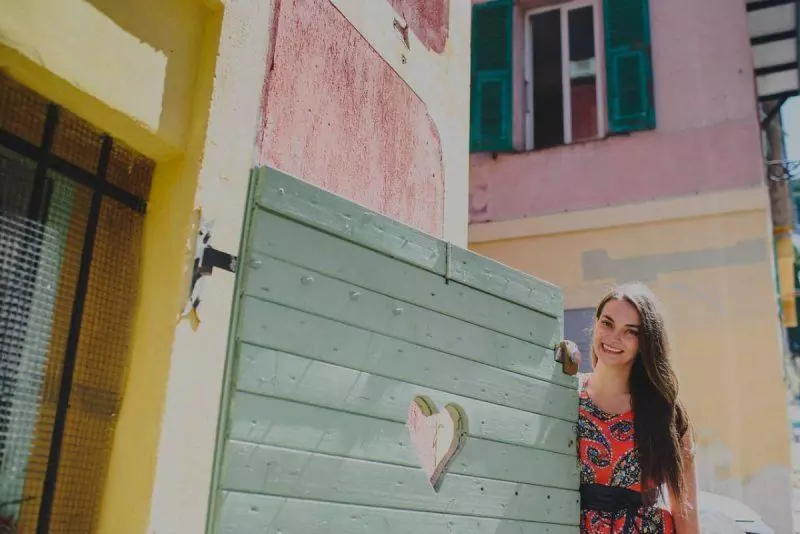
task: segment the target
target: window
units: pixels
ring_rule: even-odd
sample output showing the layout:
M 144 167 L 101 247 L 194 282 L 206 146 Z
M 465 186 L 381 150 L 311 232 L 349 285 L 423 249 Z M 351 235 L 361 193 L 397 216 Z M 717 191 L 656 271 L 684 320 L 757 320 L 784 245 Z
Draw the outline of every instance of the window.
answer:
M 0 481 L 0 522 L 14 532 L 95 532 L 118 415 L 123 397 L 130 353 L 129 335 L 137 303 L 138 270 L 147 199 L 155 163 L 0 72 Z
M 513 39 L 514 3 L 510 0 L 494 0 L 473 6 L 471 140 L 471 151 L 509 151 L 513 149 L 512 134 L 514 120 L 524 121 L 525 138 L 524 145 L 527 150 L 546 148 L 616 134 L 655 128 L 651 58 L 648 0 L 574 0 L 522 13 L 524 39 Z M 514 79 L 524 79 L 524 115 L 516 116 L 513 111 Z M 514 77 L 514 64 L 524 65 L 524 76 Z M 525 49 L 513 50 L 512 43 L 523 41 Z M 513 61 L 514 54 L 520 54 L 520 61 Z
M 531 12 L 526 17 L 525 79 L 526 83 L 526 105 L 525 116 L 527 149 L 545 148 L 598 137 L 605 130 L 602 94 L 598 72 L 597 52 L 601 49 L 595 7 L 592 2 L 571 3 Z
M 472 151 L 505 151 L 512 149 L 512 120 L 513 84 L 512 60 L 513 6 L 511 0 L 495 0 L 488 3 L 473 5 L 471 71 L 471 116 L 470 143 Z

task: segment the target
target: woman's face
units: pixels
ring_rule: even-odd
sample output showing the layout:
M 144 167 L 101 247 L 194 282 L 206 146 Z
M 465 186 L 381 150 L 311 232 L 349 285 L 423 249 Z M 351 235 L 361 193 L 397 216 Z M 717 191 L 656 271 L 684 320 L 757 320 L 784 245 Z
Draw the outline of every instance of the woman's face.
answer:
M 641 328 L 641 322 L 639 314 L 635 307 L 626 300 L 609 300 L 604 306 L 599 317 L 595 319 L 593 342 L 593 350 L 599 362 L 610 366 L 631 365 L 639 350 L 639 335 Z

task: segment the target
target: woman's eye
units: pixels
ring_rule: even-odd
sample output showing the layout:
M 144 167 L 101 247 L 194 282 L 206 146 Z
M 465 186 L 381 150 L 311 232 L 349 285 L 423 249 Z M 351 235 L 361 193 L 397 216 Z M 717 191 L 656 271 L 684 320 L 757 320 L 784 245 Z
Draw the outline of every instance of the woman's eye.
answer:
M 638 336 L 638 334 L 636 331 L 630 330 L 626 330 L 625 333 L 626 336 L 632 338 L 634 338 Z

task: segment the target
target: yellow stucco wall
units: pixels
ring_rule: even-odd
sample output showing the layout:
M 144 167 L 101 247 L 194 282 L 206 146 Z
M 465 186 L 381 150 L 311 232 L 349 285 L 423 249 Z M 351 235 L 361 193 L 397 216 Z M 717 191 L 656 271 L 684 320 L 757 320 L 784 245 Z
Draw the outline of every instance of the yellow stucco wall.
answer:
M 143 0 L 131 3 L 107 0 L 0 0 L 0 68 L 24 84 L 157 161 L 146 220 L 139 299 L 131 345 L 129 378 L 118 422 L 98 532 L 141 533 L 148 530 L 157 456 L 175 326 L 188 289 L 187 271 L 191 251 L 187 246 L 211 100 L 213 77 L 222 16 L 221 5 L 209 0 Z
M 603 294 L 616 283 L 637 278 L 648 283 L 664 303 L 682 395 L 698 429 L 701 488 L 743 499 L 770 519 L 771 524 L 787 526 L 789 506 L 788 497 L 789 446 L 786 409 L 786 391 L 782 376 L 780 327 L 773 275 L 772 245 L 765 191 L 761 188 L 719 194 L 515 221 L 474 225 L 471 230 L 471 249 L 563 287 L 566 309 L 594 307 Z

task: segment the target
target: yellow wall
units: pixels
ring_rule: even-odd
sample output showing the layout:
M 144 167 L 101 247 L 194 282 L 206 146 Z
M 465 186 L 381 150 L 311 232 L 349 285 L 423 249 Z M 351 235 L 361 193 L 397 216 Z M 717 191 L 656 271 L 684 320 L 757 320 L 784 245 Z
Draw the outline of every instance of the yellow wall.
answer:
M 788 468 L 790 463 L 785 388 L 782 377 L 780 328 L 773 275 L 771 234 L 764 190 L 758 189 L 690 198 L 499 223 L 474 225 L 471 230 L 471 249 L 563 287 L 566 309 L 593 307 L 610 286 L 631 279 L 643 279 L 663 300 L 683 397 L 699 431 L 700 487 L 740 498 L 766 514 L 784 515 L 770 508 L 785 500 L 788 513 Z
M 120 534 L 145 532 L 149 526 L 151 502 L 174 330 L 187 290 L 187 268 L 190 251 L 186 245 L 189 236 L 211 98 L 211 90 L 222 15 L 221 6 L 209 0 L 141 0 L 133 3 L 108 0 L 0 0 L 0 69 L 158 162 L 146 218 L 142 271 L 128 382 L 115 436 L 99 531 Z
M 791 235 L 791 231 L 777 232 L 774 238 L 776 255 L 778 283 L 779 293 L 782 312 L 783 326 L 787 328 L 798 326 L 798 320 L 796 308 L 795 277 L 795 249 Z

